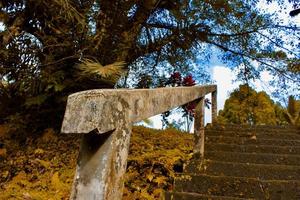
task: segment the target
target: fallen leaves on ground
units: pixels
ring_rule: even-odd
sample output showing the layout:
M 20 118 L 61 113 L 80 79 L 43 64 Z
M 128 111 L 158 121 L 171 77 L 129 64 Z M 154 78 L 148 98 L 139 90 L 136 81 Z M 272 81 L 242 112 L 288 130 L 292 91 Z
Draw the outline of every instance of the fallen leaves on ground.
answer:
M 0 135 L 0 199 L 44 200 L 69 199 L 70 192 L 73 180 L 80 141 L 79 135 L 65 135 L 56 133 L 53 129 L 46 129 L 40 136 L 27 133 L 15 133 L 13 128 L 9 130 L 7 125 L 0 125 L 4 129 Z M 127 171 L 125 175 L 125 187 L 123 193 L 123 200 L 142 199 L 156 199 L 160 198 L 164 190 L 171 190 L 175 174 L 183 168 L 183 164 L 191 157 L 193 140 L 191 134 L 180 132 L 174 129 L 170 129 L 162 131 L 141 127 L 134 127 L 132 135 L 128 160 Z

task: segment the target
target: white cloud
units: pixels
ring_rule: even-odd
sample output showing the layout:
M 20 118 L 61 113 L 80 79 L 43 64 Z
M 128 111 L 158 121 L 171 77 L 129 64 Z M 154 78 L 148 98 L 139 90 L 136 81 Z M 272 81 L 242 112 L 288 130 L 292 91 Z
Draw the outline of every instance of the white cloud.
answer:
M 229 96 L 230 92 L 234 90 L 233 89 L 237 88 L 239 84 L 238 82 L 233 82 L 234 78 L 235 80 L 234 74 L 230 69 L 223 66 L 215 66 L 214 68 L 213 66 L 212 78 L 216 83 L 218 88 L 217 93 L 218 91 L 218 95 L 217 102 L 218 100 L 217 107 L 218 105 L 218 110 L 223 109 L 225 101 Z

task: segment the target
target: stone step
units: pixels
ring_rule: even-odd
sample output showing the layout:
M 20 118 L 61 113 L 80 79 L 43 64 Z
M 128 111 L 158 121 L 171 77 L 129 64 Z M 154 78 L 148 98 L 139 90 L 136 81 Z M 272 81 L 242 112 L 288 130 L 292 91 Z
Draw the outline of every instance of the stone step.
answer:
M 296 180 L 285 181 L 281 180 L 273 180 L 265 181 L 257 179 L 252 178 L 232 177 L 216 176 L 204 175 L 190 176 L 186 175 L 181 178 L 176 178 L 174 191 L 180 193 L 180 192 L 191 193 L 196 193 L 206 195 L 219 196 L 219 199 L 225 199 L 229 196 L 234 198 L 261 199 L 300 199 L 300 181 Z
M 254 136 L 255 136 L 260 139 L 279 139 L 296 140 L 300 140 L 300 134 L 291 133 L 273 132 L 262 132 L 244 131 L 214 131 L 209 130 L 205 131 L 205 133 L 206 136 L 222 136 L 239 137 L 243 137 L 250 138 Z
M 300 155 L 300 146 L 285 146 L 265 145 L 241 145 L 231 144 L 217 143 L 215 144 L 205 144 L 205 151 L 222 151 L 231 152 L 250 153 L 262 153 L 281 154 L 287 154 Z
M 258 131 L 287 131 L 298 132 L 300 131 L 299 127 L 293 126 L 281 126 L 263 125 L 252 126 L 246 125 L 216 125 L 212 126 L 207 126 L 206 129 L 209 130 L 228 130 L 237 131 L 235 130 L 243 131 L 247 131 L 251 130 Z
M 265 164 L 290 165 L 293 165 L 300 166 L 300 155 L 282 154 L 259 153 L 244 153 L 236 152 L 214 151 L 205 151 L 204 155 L 205 159 L 207 159 L 217 161 L 229 162 L 244 163 Z
M 211 144 L 218 143 L 234 144 L 243 145 L 251 144 L 256 145 L 267 145 L 286 146 L 300 146 L 300 140 L 280 139 L 276 139 L 270 138 L 272 139 L 261 138 L 258 136 L 252 137 L 254 136 L 242 137 L 224 136 L 220 135 L 218 136 L 206 135 L 205 140 L 205 144 L 213 143 Z
M 204 130 L 208 131 L 227 132 L 225 131 L 234 132 L 254 132 L 261 133 L 259 132 L 267 133 L 271 133 L 269 132 L 276 133 L 290 133 L 299 134 L 299 130 L 297 129 L 235 129 L 228 128 L 224 129 L 206 129 Z
M 280 131 L 284 132 L 286 131 L 299 132 L 300 130 L 300 128 L 298 127 L 266 127 L 253 127 L 243 128 L 236 126 L 238 127 L 229 127 L 226 126 L 222 127 L 205 127 L 205 130 L 222 131 L 259 131 L 267 131 L 265 132 L 272 131 L 278 132 Z
M 209 160 L 204 160 L 200 167 L 199 161 L 197 165 L 187 167 L 187 174 L 204 174 L 216 176 L 230 176 L 237 177 L 258 178 L 264 180 L 300 180 L 300 166 L 288 165 L 255 164 L 251 163 L 243 163 L 225 162 Z
M 215 132 L 219 134 L 221 134 L 225 132 L 227 132 L 231 134 L 235 134 L 238 133 L 241 135 L 248 134 L 264 134 L 268 133 L 277 134 L 294 134 L 299 136 L 300 135 L 299 131 L 289 130 L 274 130 L 270 129 L 266 130 L 251 130 L 253 129 L 245 130 L 238 130 L 240 129 L 234 130 L 229 129 L 223 130 L 217 130 L 205 129 L 205 131 L 211 133 L 211 132 Z
M 221 196 L 207 195 L 194 193 L 178 192 L 165 192 L 165 195 L 164 200 L 255 200 L 251 198 L 239 198 L 227 196 Z

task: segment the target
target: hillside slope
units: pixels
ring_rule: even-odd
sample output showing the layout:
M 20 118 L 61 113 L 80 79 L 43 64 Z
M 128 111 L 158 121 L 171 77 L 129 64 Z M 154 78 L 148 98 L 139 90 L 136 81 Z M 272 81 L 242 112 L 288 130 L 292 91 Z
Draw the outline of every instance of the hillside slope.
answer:
M 0 199 L 10 200 L 8 199 L 45 200 L 68 199 L 73 179 L 80 141 L 79 135 L 67 135 L 59 134 L 50 129 L 45 130 L 40 136 L 33 135 L 29 133 L 16 133 L 13 128 L 6 125 L 0 125 Z M 160 197 L 163 190 L 171 190 L 175 172 L 182 172 L 184 162 L 191 157 L 192 150 L 193 136 L 173 129 L 162 131 L 140 127 L 134 127 L 130 147 L 123 200 L 140 199 L 156 199 Z

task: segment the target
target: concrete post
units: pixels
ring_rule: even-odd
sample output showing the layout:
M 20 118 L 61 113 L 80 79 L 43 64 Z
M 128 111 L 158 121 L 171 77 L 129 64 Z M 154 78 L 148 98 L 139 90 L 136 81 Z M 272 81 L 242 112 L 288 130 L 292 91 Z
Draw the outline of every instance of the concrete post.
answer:
M 200 157 L 203 158 L 204 152 L 204 141 L 205 137 L 204 132 L 204 116 L 205 112 L 204 107 L 204 98 L 200 98 L 202 99 L 199 99 L 195 109 L 194 134 L 194 154 L 196 157 Z
M 119 127 L 113 131 L 101 134 L 95 133 L 91 133 L 83 135 L 79 157 L 78 158 L 76 171 L 74 180 L 70 200 L 80 200 L 84 199 L 91 200 L 109 200 L 116 199 L 114 200 L 122 199 L 123 185 L 124 182 L 123 177 L 126 171 L 127 158 L 131 132 L 131 126 L 124 126 L 124 123 L 123 126 Z
M 210 94 L 213 96 L 211 96 L 212 98 L 212 124 L 215 124 L 217 121 L 217 90 L 216 90 Z

